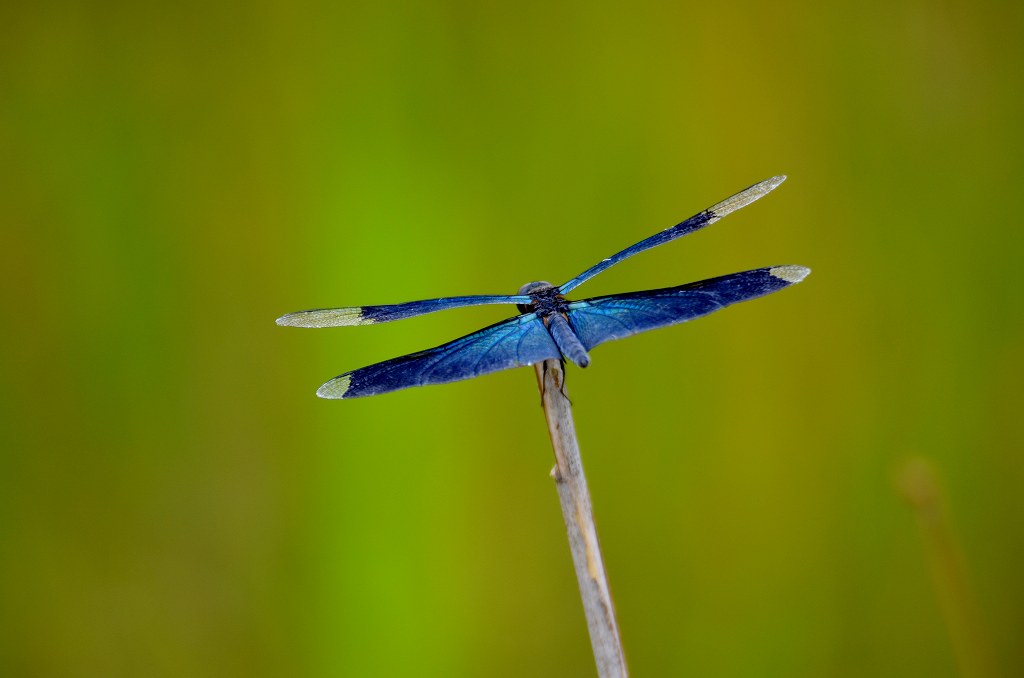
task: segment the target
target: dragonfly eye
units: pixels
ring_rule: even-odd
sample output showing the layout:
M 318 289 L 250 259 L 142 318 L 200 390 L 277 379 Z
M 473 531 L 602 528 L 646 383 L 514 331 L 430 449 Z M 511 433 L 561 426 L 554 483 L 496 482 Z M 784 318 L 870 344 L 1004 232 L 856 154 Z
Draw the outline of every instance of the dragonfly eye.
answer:
M 544 289 L 553 287 L 554 286 L 545 281 L 535 281 L 526 284 L 521 287 L 518 293 L 520 295 L 532 294 Z

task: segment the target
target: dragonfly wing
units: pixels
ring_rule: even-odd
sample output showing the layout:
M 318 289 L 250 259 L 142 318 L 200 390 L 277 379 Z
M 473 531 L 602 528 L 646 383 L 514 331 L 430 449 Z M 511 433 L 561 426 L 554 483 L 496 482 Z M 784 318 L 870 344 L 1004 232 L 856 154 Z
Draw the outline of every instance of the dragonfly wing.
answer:
M 657 328 L 679 323 L 705 315 L 735 303 L 759 297 L 777 291 L 802 280 L 811 270 L 801 266 L 778 266 L 736 273 L 676 287 L 593 298 L 570 303 L 568 317 L 573 329 L 587 350 L 602 343 Z
M 605 259 L 559 287 L 560 292 L 564 295 L 584 282 L 625 259 L 646 250 L 666 243 L 710 225 L 729 214 L 748 205 L 766 195 L 777 187 L 787 178 L 783 174 L 758 183 L 675 225 L 641 241 Z
M 504 296 L 472 296 L 450 297 L 402 303 L 397 304 L 326 309 L 315 309 L 288 314 L 277 319 L 276 324 L 283 326 L 318 328 L 327 327 L 365 325 L 397 320 L 447 309 L 488 304 L 529 304 L 531 299 L 526 295 L 508 295 Z
M 543 321 L 534 313 L 527 313 L 496 324 L 440 346 L 354 370 L 341 375 L 323 385 L 317 392 L 317 396 L 330 399 L 349 398 L 375 395 L 409 387 L 445 383 L 471 378 L 479 375 L 562 357 Z

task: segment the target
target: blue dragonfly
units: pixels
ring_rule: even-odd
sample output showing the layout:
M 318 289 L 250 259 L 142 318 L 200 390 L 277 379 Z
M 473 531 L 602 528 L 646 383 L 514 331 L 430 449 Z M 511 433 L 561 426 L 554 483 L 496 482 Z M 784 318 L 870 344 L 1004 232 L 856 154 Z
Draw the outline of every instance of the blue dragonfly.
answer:
M 277 319 L 277 325 L 315 328 L 377 324 L 447 309 L 488 304 L 516 304 L 521 314 L 442 345 L 347 372 L 323 384 L 316 393 L 320 398 L 337 399 L 376 395 L 410 387 L 452 382 L 551 359 L 569 360 L 582 368 L 590 363 L 588 351 L 605 342 L 700 317 L 735 303 L 763 296 L 804 280 L 811 270 L 793 265 L 759 268 L 673 287 L 568 301 L 564 296 L 589 279 L 629 257 L 705 227 L 763 197 L 787 178 L 780 175 L 756 184 L 667 229 L 637 243 L 597 263 L 559 287 L 546 282 L 532 282 L 523 286 L 516 295 L 489 295 L 449 297 L 396 304 L 309 310 L 288 314 Z

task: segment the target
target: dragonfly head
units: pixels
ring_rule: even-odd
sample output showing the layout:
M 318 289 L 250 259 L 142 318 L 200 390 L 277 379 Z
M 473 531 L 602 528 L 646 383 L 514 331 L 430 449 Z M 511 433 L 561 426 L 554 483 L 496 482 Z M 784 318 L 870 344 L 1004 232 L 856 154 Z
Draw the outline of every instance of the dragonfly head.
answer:
M 544 281 L 535 281 L 526 284 L 521 287 L 518 293 L 520 295 L 529 295 L 544 289 L 554 287 L 551 283 Z

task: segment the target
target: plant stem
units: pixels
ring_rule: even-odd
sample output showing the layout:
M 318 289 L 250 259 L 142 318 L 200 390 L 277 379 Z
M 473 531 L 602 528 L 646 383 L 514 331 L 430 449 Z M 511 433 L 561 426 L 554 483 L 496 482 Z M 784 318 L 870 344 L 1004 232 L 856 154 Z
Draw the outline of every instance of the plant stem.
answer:
M 564 373 L 561 360 L 549 360 L 534 365 L 542 398 L 542 403 L 557 464 L 550 472 L 555 481 L 565 522 L 598 672 L 599 678 L 624 678 L 628 675 L 617 624 L 599 544 L 572 415 L 571 404 L 564 391 Z
M 959 545 L 949 517 L 946 497 L 933 463 L 923 457 L 915 457 L 905 463 L 898 478 L 899 488 L 915 511 L 920 528 L 925 540 L 927 558 L 939 604 L 952 642 L 952 647 L 961 675 L 967 678 L 992 678 L 999 674 L 981 612 L 971 585 L 964 554 Z

